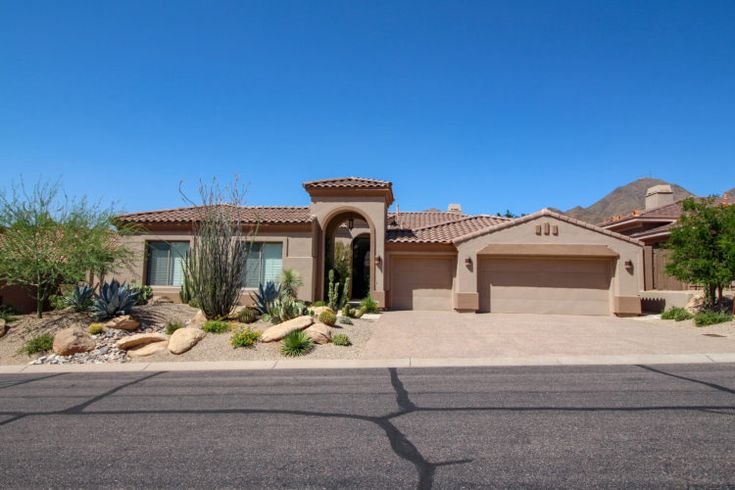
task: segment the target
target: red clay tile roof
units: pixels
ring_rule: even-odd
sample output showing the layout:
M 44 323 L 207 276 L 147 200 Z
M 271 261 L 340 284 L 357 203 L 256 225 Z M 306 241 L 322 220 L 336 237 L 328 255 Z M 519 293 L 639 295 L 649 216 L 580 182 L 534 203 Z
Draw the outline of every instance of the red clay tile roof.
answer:
M 681 217 L 683 200 L 649 210 L 635 211 L 629 215 L 625 216 L 615 216 L 601 225 L 607 227 L 616 224 L 629 221 L 634 221 L 641 219 L 648 221 L 655 220 L 669 221 L 671 222 L 676 221 Z M 715 198 L 714 205 L 727 204 L 732 204 L 735 202 L 731 196 L 726 193 L 723 196 Z
M 282 224 L 307 223 L 313 221 L 308 207 L 268 206 L 244 206 L 239 208 L 241 221 L 247 223 Z M 187 207 L 134 213 L 118 216 L 118 220 L 125 223 L 166 223 L 175 224 L 196 222 L 200 218 L 199 207 Z
M 408 212 L 396 212 L 388 213 L 388 220 L 387 229 L 413 229 L 426 226 L 439 224 L 459 220 L 469 216 L 459 212 L 446 212 L 431 210 L 426 211 Z
M 391 189 L 392 183 L 388 181 L 356 177 L 345 177 L 341 178 L 327 179 L 313 181 L 303 182 L 304 189 L 329 188 L 351 188 L 374 189 Z
M 398 229 L 389 229 L 386 236 L 387 241 L 393 243 L 451 243 L 457 238 L 474 233 L 511 221 L 511 219 L 497 216 L 485 215 L 460 215 L 454 220 L 414 228 Z M 459 213 L 431 213 L 435 214 L 450 214 L 456 217 Z M 410 214 L 423 214 L 419 212 Z M 427 220 L 432 218 L 423 217 Z

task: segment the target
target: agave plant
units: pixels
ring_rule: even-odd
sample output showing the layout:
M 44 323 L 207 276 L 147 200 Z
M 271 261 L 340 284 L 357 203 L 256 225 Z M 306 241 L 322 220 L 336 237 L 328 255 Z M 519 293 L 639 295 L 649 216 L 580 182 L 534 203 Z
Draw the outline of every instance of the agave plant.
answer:
M 126 283 L 120 284 L 116 279 L 109 283 L 105 282 L 99 287 L 99 294 L 95 296 L 91 309 L 93 316 L 100 320 L 109 318 L 113 316 L 126 314 L 130 313 L 132 307 L 136 305 L 138 299 L 137 292 L 128 287 Z
M 90 285 L 86 284 L 76 285 L 66 299 L 66 304 L 75 311 L 79 312 L 88 310 L 92 306 L 94 295 L 94 290 Z
M 269 313 L 273 306 L 273 302 L 277 300 L 281 296 L 280 291 L 280 286 L 272 281 L 268 281 L 264 286 L 261 282 L 256 293 L 251 293 L 251 297 L 254 301 L 256 310 L 261 314 Z

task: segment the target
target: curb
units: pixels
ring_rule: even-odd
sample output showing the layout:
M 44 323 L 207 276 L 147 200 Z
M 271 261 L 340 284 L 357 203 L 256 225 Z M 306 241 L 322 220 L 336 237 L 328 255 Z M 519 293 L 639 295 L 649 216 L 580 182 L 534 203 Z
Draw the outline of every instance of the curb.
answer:
M 62 373 L 182 371 L 280 370 L 307 369 L 356 369 L 389 368 L 483 367 L 559 366 L 662 364 L 690 364 L 735 363 L 735 353 L 712 353 L 708 354 L 589 356 L 537 356 L 506 358 L 407 358 L 377 360 L 365 359 L 326 360 L 312 359 L 260 361 L 182 362 L 141 362 L 117 364 L 73 364 L 51 365 L 0 365 L 0 374 L 33 373 Z

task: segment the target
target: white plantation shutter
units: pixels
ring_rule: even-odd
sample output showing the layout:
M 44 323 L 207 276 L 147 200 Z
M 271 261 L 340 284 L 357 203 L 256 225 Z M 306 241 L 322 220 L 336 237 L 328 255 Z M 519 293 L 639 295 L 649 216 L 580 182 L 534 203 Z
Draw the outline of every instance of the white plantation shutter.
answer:
M 263 245 L 263 255 L 264 269 L 263 282 L 264 284 L 270 281 L 278 283 L 280 282 L 283 264 L 282 255 L 282 243 L 267 243 Z
M 170 251 L 168 246 L 169 245 L 163 242 L 149 242 L 149 253 L 148 284 L 153 285 L 167 285 L 168 283 L 170 272 L 169 255 Z
M 244 286 L 248 288 L 257 288 L 262 280 L 262 262 L 261 257 L 262 247 L 262 243 L 252 243 L 248 245 L 249 249 L 246 257 Z
M 171 243 L 172 273 L 171 285 L 176 286 L 181 286 L 184 281 L 184 263 L 189 247 L 189 243 L 185 242 Z

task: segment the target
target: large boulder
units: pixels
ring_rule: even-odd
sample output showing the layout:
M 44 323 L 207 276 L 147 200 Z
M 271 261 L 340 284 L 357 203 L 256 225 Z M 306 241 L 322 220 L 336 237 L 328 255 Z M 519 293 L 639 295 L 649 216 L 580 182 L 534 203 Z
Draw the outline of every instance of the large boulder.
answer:
M 260 338 L 260 342 L 270 342 L 280 340 L 293 331 L 299 330 L 303 330 L 312 325 L 315 322 L 311 316 L 305 315 L 273 326 L 265 330 Z
M 311 308 L 311 310 L 314 314 L 314 315 L 317 319 L 321 314 L 322 312 L 327 311 L 328 311 L 336 315 L 336 313 L 332 309 L 327 306 L 321 306 L 317 307 Z
M 168 344 L 168 350 L 172 353 L 177 355 L 185 353 L 197 344 L 206 334 L 205 332 L 198 328 L 185 327 L 177 330 L 170 337 Z
M 305 329 L 304 331 L 312 340 L 316 344 L 325 344 L 331 342 L 331 331 L 330 327 L 322 323 L 318 322 Z
M 124 337 L 115 344 L 118 349 L 126 350 L 156 342 L 167 341 L 168 339 L 167 335 L 156 333 L 144 333 L 140 334 L 137 334 Z
M 705 303 L 704 293 L 702 291 L 698 291 L 690 298 L 685 308 L 691 313 L 696 313 L 700 311 L 703 307 Z
M 141 346 L 127 351 L 127 354 L 131 357 L 136 358 L 149 356 L 157 353 L 166 351 L 168 345 L 168 341 L 158 341 Z
M 87 352 L 93 350 L 96 346 L 94 339 L 80 328 L 76 327 L 71 327 L 58 331 L 54 337 L 52 349 L 58 355 L 66 356 L 78 353 Z
M 140 325 L 140 322 L 136 320 L 129 315 L 124 315 L 115 317 L 104 324 L 105 327 L 108 328 L 120 329 L 128 331 L 134 331 L 138 329 Z

